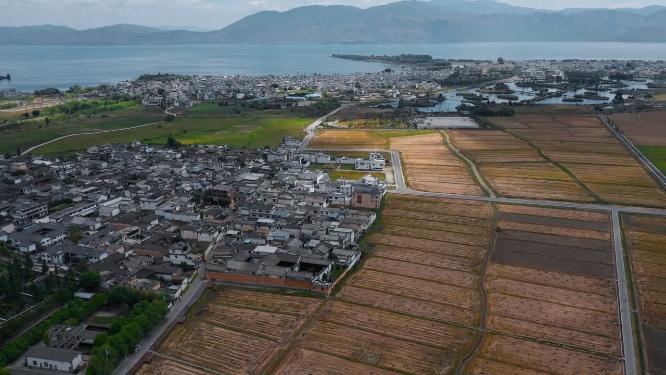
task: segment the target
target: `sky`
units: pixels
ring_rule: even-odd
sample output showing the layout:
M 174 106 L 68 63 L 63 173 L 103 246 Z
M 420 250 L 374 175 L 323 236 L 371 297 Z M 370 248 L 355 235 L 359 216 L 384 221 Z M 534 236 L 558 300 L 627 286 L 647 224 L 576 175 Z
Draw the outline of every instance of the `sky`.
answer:
M 317 4 L 340 4 L 367 7 L 389 3 L 396 0 L 216 0 L 0 0 L 0 26 L 16 26 L 46 24 L 64 25 L 80 29 L 124 23 L 163 27 L 182 27 L 205 30 L 219 29 L 243 17 L 262 10 L 287 10 L 299 6 Z M 573 7 L 605 7 L 609 8 L 628 7 L 641 7 L 651 5 L 666 5 L 666 0 L 502 0 L 515 5 L 546 9 L 559 9 Z

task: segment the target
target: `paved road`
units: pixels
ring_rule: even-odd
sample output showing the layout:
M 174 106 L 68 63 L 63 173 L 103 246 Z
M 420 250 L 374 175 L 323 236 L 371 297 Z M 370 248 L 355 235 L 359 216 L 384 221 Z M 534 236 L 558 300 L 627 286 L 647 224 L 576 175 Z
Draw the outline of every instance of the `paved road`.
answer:
M 634 332 L 631 316 L 631 308 L 628 296 L 628 288 L 625 269 L 625 257 L 622 239 L 622 232 L 619 217 L 619 212 L 616 210 L 611 210 L 612 217 L 613 239 L 618 288 L 619 309 L 620 315 L 622 335 L 625 370 L 625 375 L 637 375 L 634 340 L 633 332 Z
M 110 133 L 123 131 L 141 128 L 155 125 L 165 123 L 165 121 L 159 121 L 136 126 L 118 129 L 106 130 L 102 131 L 86 132 L 70 134 L 56 138 L 46 142 L 36 145 L 25 150 L 21 153 L 22 155 L 27 154 L 35 150 L 45 146 L 49 144 L 57 142 L 61 140 L 78 136 Z M 169 112 L 172 108 L 168 108 L 163 112 L 168 115 L 176 116 L 176 114 Z
M 299 149 L 302 151 L 308 148 L 309 144 L 316 134 L 316 129 L 329 117 L 340 111 L 343 107 L 341 106 L 324 116 L 316 120 L 303 130 L 307 133 L 301 144 Z
M 329 151 L 346 152 L 390 152 L 393 166 L 396 184 L 396 189 L 389 193 L 444 198 L 506 204 L 511 204 L 531 206 L 564 208 L 581 210 L 610 212 L 614 210 L 620 212 L 636 214 L 649 214 L 666 216 L 666 209 L 644 207 L 626 206 L 608 204 L 586 203 L 546 200 L 542 200 L 528 199 L 486 196 L 478 196 L 458 194 L 427 192 L 415 190 L 408 187 L 404 175 L 400 155 L 398 151 L 394 150 L 380 150 L 373 148 L 358 148 L 346 149 L 342 148 L 333 150 L 320 150 L 323 152 Z
M 198 299 L 205 288 L 206 283 L 203 279 L 205 272 L 205 264 L 202 263 L 197 276 L 193 281 L 179 302 L 172 306 L 163 322 L 153 329 L 150 335 L 142 340 L 141 344 L 141 349 L 137 352 L 127 357 L 113 372 L 114 375 L 121 375 L 128 374 L 131 369 L 136 365 L 147 352 L 153 349 L 153 346 L 166 330 L 169 329 L 176 319 L 182 314 Z
M 625 147 L 629 152 L 633 154 L 635 158 L 639 160 L 644 166 L 662 186 L 662 187 L 666 189 L 666 177 L 627 137 L 614 125 L 610 119 L 601 114 L 600 118 L 609 130 Z

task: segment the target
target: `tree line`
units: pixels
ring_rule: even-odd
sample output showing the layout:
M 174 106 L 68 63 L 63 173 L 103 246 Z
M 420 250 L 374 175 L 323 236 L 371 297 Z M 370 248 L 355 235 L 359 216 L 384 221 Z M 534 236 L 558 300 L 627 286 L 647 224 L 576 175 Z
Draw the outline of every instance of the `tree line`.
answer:
M 93 360 L 87 374 L 111 374 L 107 370 L 112 365 L 111 371 L 128 352 L 129 348 L 128 344 L 135 344 L 130 348 L 133 350 L 142 337 L 154 327 L 166 313 L 167 309 L 166 303 L 158 294 L 148 293 L 125 287 L 117 286 L 106 291 L 98 293 L 87 301 L 77 298 L 72 299 L 63 307 L 19 337 L 6 343 L 0 350 L 0 367 L 4 367 L 17 359 L 31 346 L 35 345 L 41 341 L 48 341 L 46 334 L 49 328 L 58 324 L 78 325 L 103 307 L 112 307 L 131 311 L 129 315 L 120 318 L 112 324 L 108 334 L 96 339 L 93 351 Z M 117 356 L 94 359 L 99 353 L 99 348 L 111 350 Z

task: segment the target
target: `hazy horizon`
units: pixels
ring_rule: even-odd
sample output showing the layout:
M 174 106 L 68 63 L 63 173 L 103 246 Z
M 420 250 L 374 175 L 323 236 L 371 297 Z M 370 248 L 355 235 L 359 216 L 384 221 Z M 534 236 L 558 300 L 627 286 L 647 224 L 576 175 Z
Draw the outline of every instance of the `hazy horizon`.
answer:
M 284 11 L 301 6 L 310 5 L 347 5 L 365 8 L 395 2 L 395 0 L 260 0 L 82 0 L 63 0 L 56 2 L 45 0 L 0 0 L 0 6 L 4 16 L 0 26 L 26 26 L 50 24 L 67 26 L 78 29 L 83 29 L 107 26 L 117 24 L 135 24 L 168 29 L 181 28 L 199 31 L 220 29 L 244 17 L 263 10 Z M 612 0 L 504 0 L 499 2 L 533 8 L 556 10 L 571 8 L 641 8 L 654 5 L 666 6 L 666 0 L 640 0 L 636 1 Z

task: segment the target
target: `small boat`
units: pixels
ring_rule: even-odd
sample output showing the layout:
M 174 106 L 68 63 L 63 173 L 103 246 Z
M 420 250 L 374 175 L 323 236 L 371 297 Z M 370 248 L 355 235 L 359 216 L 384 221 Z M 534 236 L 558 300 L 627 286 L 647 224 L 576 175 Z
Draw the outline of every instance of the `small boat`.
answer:
M 1 76 L 0 74 L 0 81 L 3 80 L 7 80 L 11 81 L 11 77 L 9 73 L 5 76 Z

